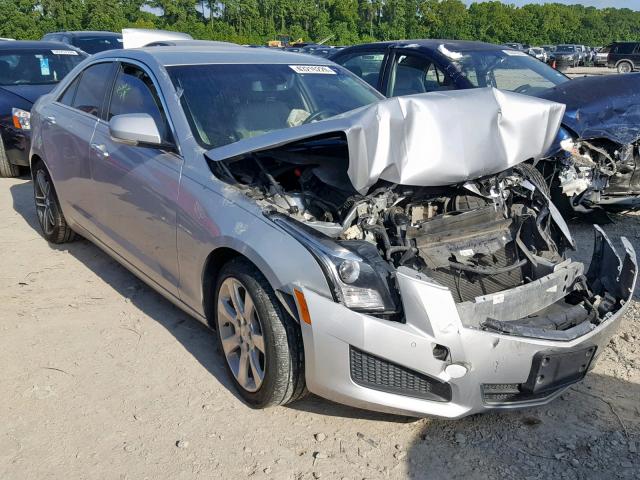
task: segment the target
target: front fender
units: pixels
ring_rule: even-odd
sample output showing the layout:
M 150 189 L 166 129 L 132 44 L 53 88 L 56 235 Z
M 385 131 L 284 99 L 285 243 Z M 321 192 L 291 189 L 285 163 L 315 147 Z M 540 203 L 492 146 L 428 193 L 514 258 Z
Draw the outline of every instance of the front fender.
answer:
M 322 295 L 331 298 L 329 286 L 320 266 L 304 246 L 275 224 L 262 215 L 260 208 L 238 189 L 214 179 L 210 186 L 203 186 L 200 182 L 183 176 L 178 204 L 177 233 L 178 258 L 180 271 L 180 299 L 200 314 L 205 315 L 203 281 L 208 259 L 212 253 L 221 248 L 231 249 L 250 260 L 263 273 L 273 289 L 291 293 L 293 282 L 302 284 Z

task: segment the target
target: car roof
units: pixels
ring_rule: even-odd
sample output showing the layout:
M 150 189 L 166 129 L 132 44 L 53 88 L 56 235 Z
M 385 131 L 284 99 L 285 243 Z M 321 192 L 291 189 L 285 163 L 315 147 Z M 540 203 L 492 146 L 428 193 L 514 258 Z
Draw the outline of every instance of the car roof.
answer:
M 4 42 L 0 43 L 0 51 L 17 50 L 46 49 L 59 49 L 72 50 L 68 45 L 61 42 L 47 41 L 11 41 L 9 42 Z
M 121 33 L 108 31 L 59 31 L 57 32 L 51 32 L 45 35 L 56 34 L 69 34 L 75 36 L 89 35 L 94 36 L 121 36 Z
M 387 41 L 358 45 L 341 50 L 340 51 L 355 49 L 366 49 L 367 46 L 403 47 L 413 48 L 417 50 L 432 51 L 437 50 L 440 45 L 444 45 L 445 48 L 451 51 L 489 51 L 502 50 L 510 47 L 505 47 L 505 45 L 499 45 L 477 41 L 438 39 L 413 39 L 409 40 Z
M 332 61 L 306 54 L 287 52 L 269 48 L 259 49 L 239 46 L 235 47 L 226 45 L 222 46 L 159 46 L 136 49 L 129 49 L 105 51 L 92 56 L 93 59 L 101 59 L 105 58 L 116 59 L 128 58 L 141 61 L 153 59 L 159 64 L 165 66 L 208 64 L 281 64 L 334 65 Z

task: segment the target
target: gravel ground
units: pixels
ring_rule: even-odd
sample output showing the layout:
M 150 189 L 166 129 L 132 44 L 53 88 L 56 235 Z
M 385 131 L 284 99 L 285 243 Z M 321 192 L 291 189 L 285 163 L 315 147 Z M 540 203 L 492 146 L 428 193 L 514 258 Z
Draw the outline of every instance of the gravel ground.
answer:
M 82 240 L 62 247 L 47 245 L 37 230 L 30 183 L 25 179 L 0 179 L 0 246 L 2 253 L 0 347 L 0 479 L 127 479 L 160 478 L 353 479 L 400 478 L 531 479 L 640 478 L 640 306 L 634 300 L 619 332 L 587 379 L 547 407 L 474 416 L 458 421 L 407 418 L 373 413 L 339 405 L 312 396 L 289 406 L 260 411 L 250 410 L 232 393 L 210 331 L 157 295 L 92 244 Z M 640 216 L 623 216 L 604 228 L 616 241 L 625 234 L 640 252 Z M 591 226 L 571 224 L 580 246 L 577 257 L 589 259 L 592 240 Z
M 609 75 L 618 73 L 615 69 L 601 66 L 597 67 L 591 66 L 584 66 L 582 67 L 568 68 L 564 73 L 569 77 L 590 76 Z

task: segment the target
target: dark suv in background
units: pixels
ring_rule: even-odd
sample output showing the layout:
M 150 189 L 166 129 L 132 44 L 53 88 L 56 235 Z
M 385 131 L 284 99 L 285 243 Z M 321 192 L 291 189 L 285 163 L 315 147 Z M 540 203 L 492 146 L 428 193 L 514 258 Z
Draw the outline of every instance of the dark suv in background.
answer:
M 607 64 L 608 68 L 616 68 L 619 73 L 630 73 L 636 70 L 640 70 L 640 42 L 616 42 L 605 48 L 609 49 Z
M 104 31 L 66 31 L 64 32 L 57 32 L 45 34 L 41 39 L 45 41 L 57 41 L 71 45 L 91 55 L 102 51 L 116 49 L 123 49 L 123 44 L 122 35 L 119 33 Z

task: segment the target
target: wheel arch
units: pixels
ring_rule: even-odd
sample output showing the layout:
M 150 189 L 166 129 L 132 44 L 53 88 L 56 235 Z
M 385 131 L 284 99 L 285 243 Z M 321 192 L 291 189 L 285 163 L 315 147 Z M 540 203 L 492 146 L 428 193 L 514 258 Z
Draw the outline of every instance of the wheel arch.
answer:
M 616 61 L 615 65 L 616 69 L 620 64 L 625 63 L 627 63 L 631 65 L 633 71 L 634 68 L 634 64 L 632 60 L 630 59 L 624 58 L 617 61 Z
M 211 252 L 208 256 L 205 262 L 202 275 L 202 290 L 203 306 L 205 317 L 210 326 L 214 328 L 213 316 L 215 307 L 214 300 L 214 290 L 218 275 L 223 265 L 236 258 L 244 258 L 249 261 L 252 261 L 233 248 L 227 247 L 219 247 Z
M 34 154 L 30 156 L 30 169 L 33 169 L 33 166 L 39 163 L 42 163 L 47 170 L 48 171 L 49 170 L 44 160 L 41 156 L 37 154 Z
M 291 293 L 284 290 L 275 272 L 251 249 L 240 249 L 229 246 L 221 246 L 210 252 L 205 262 L 202 274 L 202 293 L 203 309 L 206 320 L 210 327 L 215 328 L 213 321 L 215 310 L 215 287 L 218 277 L 220 271 L 225 264 L 235 259 L 244 259 L 250 263 L 263 275 L 270 286 L 281 305 L 292 317 L 298 321 L 298 316 L 294 301 Z

